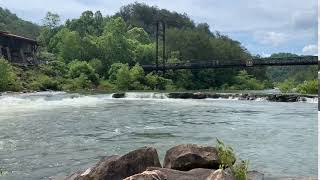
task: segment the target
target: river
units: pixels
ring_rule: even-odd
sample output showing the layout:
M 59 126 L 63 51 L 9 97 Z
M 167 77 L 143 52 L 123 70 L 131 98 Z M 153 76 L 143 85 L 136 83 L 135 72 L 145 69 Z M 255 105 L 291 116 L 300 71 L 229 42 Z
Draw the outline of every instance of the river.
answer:
M 183 143 L 214 145 L 217 137 L 232 146 L 238 156 L 245 160 L 249 160 L 250 168 L 263 172 L 267 177 L 276 176 L 317 176 L 317 104 L 311 101 L 291 103 L 270 102 L 263 100 L 255 101 L 233 100 L 218 100 L 208 99 L 196 100 L 168 99 L 164 94 L 144 93 L 129 93 L 128 97 L 123 99 L 113 99 L 110 94 L 89 95 L 69 94 L 62 92 L 37 93 L 0 96 L 0 167 L 4 174 L 0 179 L 47 179 L 53 176 L 62 176 L 93 165 L 103 156 L 117 154 L 122 154 L 143 146 L 151 146 L 156 147 L 162 162 L 166 150 L 175 145 Z

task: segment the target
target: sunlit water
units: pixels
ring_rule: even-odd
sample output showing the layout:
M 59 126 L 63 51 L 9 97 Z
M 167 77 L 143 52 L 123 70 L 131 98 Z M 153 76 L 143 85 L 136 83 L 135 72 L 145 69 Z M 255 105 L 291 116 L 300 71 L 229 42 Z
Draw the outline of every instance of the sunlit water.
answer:
M 0 179 L 44 179 L 54 176 L 66 175 L 77 170 L 86 168 L 94 164 L 103 156 L 117 154 L 122 154 L 143 146 L 151 146 L 156 147 L 162 161 L 166 150 L 175 145 L 183 143 L 190 143 L 214 145 L 216 137 L 223 140 L 234 148 L 238 156 L 245 160 L 249 159 L 251 168 L 261 171 L 267 176 L 317 176 L 317 103 L 277 103 L 264 101 L 214 100 L 209 99 L 195 100 L 167 99 L 164 94 L 144 93 L 130 93 L 126 99 L 112 99 L 110 95 L 99 95 L 81 96 L 77 94 L 68 94 L 61 92 L 55 93 L 42 93 L 18 95 L 6 95 L 0 96 L 0 169 L 6 173 Z

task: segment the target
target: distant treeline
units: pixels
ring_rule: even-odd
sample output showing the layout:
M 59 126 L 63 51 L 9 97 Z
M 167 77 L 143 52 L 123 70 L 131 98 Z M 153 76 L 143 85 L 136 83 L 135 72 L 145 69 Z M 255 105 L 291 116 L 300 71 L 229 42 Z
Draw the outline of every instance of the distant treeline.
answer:
M 14 27 L 21 26 L 20 30 L 22 35 L 36 36 L 38 41 L 41 46 L 38 58 L 49 63 L 38 68 L 21 71 L 17 75 L 21 82 L 20 88 L 39 90 L 49 89 L 60 90 L 99 88 L 106 90 L 151 90 L 158 89 L 183 90 L 206 89 L 263 89 L 281 85 L 283 81 L 289 79 L 296 85 L 290 91 L 306 80 L 314 80 L 316 76 L 316 67 L 256 68 L 245 70 L 239 68 L 231 69 L 184 70 L 168 71 L 164 78 L 155 73 L 145 74 L 139 64 L 155 64 L 155 22 L 160 19 L 166 22 L 167 28 L 166 56 L 168 63 L 175 62 L 191 62 L 216 59 L 228 61 L 234 61 L 253 57 L 240 43 L 218 32 L 212 32 L 208 24 L 204 23 L 196 24 L 185 14 L 181 14 L 140 3 L 135 3 L 123 7 L 115 14 L 111 16 L 102 16 L 101 12 L 84 11 L 78 19 L 67 20 L 64 24 L 61 24 L 59 15 L 49 12 L 44 19 L 40 32 L 38 26 L 20 19 L 6 10 L 0 9 L 0 22 L 4 22 L 0 28 L 17 33 Z M 272 56 L 287 56 L 292 54 L 279 53 Z

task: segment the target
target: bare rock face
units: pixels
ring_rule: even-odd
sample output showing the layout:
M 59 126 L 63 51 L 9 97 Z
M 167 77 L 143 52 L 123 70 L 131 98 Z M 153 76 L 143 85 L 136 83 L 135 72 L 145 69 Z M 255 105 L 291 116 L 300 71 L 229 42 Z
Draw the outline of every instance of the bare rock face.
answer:
M 229 168 L 224 170 L 223 169 L 219 169 L 215 171 L 211 174 L 205 179 L 203 180 L 235 180 L 234 174 L 232 172 Z
M 126 180 L 206 180 L 206 178 L 215 170 L 205 169 L 201 169 L 201 168 L 188 171 L 180 171 L 171 169 L 161 168 L 148 168 L 147 170 L 142 173 L 131 176 L 125 179 Z
M 168 150 L 166 153 L 163 166 L 164 166 L 164 168 L 174 169 L 184 171 L 186 171 L 197 168 L 218 169 L 220 161 L 218 155 L 216 148 L 207 146 L 201 146 L 193 144 L 183 144 L 174 147 Z
M 103 159 L 94 166 L 81 173 L 78 172 L 66 178 L 66 180 L 118 180 L 140 173 L 144 171 L 149 167 L 161 167 L 156 149 L 151 147 L 144 147 L 131 152 L 123 156 L 110 156 Z

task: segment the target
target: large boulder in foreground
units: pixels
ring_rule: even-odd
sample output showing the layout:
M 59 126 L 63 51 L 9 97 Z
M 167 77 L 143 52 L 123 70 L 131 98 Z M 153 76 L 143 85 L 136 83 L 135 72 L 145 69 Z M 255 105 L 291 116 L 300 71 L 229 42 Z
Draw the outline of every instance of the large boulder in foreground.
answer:
M 166 153 L 163 165 L 164 168 L 174 169 L 184 171 L 186 171 L 197 168 L 218 169 L 219 167 L 220 162 L 216 148 L 207 146 L 201 146 L 193 144 L 184 144 L 173 147 L 166 152 Z
M 144 147 L 131 152 L 123 156 L 110 156 L 103 159 L 94 166 L 81 173 L 78 172 L 66 178 L 66 180 L 118 180 L 140 173 L 144 171 L 149 167 L 161 167 L 161 166 L 156 149 L 151 147 Z

